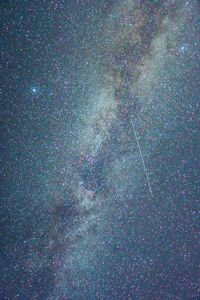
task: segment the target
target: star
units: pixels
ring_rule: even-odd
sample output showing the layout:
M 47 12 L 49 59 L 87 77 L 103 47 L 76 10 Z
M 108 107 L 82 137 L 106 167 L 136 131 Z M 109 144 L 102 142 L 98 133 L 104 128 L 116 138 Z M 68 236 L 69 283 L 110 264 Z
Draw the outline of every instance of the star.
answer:
M 37 86 L 33 86 L 32 88 L 31 86 L 31 92 L 33 95 L 37 95 L 39 92 L 39 88 Z
M 179 51 L 182 55 L 183 54 L 187 51 L 187 46 L 188 45 L 184 44 L 180 46 Z

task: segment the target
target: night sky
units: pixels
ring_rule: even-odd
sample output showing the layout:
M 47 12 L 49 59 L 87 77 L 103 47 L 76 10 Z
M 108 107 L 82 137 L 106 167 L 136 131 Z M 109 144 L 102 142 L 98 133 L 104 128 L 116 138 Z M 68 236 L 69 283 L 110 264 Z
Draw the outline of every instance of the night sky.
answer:
M 200 300 L 200 75 L 200 8 L 199 1 L 169 0 L 6 0 L 0 2 L 0 56 L 0 97 L 1 101 L 0 120 L 0 197 L 1 201 L 0 218 L 1 237 L 0 270 L 0 299 L 4 300 L 93 300 L 97 299 L 108 300 Z

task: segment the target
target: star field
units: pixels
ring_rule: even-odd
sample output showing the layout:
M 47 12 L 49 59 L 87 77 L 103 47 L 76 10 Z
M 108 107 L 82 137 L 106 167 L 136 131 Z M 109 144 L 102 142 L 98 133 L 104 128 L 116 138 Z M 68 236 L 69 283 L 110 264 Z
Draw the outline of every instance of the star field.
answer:
M 199 1 L 171 0 L 154 1 L 146 0 L 115 0 L 75 1 L 51 0 L 33 1 L 1 1 L 1 61 L 0 65 L 1 79 L 0 93 L 1 103 L 1 149 L 0 153 L 1 203 L 0 215 L 1 223 L 1 244 L 0 299 L 10 300 L 17 299 L 79 300 L 110 299 L 151 300 L 197 300 L 200 296 L 200 159 L 199 73 L 200 69 L 199 10 Z

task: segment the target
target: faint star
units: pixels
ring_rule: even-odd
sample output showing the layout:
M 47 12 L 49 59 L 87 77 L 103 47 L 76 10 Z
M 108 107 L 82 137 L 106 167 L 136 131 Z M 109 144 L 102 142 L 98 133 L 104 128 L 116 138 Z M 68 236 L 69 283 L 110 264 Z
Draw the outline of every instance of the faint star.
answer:
M 187 51 L 187 45 L 183 44 L 185 45 L 180 46 L 179 51 L 182 55 L 183 54 Z

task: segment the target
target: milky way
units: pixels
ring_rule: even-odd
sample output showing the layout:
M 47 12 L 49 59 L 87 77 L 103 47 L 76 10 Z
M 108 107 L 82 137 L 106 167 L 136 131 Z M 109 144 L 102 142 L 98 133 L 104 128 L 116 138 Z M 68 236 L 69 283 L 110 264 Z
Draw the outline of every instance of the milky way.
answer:
M 1 96 L 4 102 L 2 112 L 2 142 L 1 153 L 3 249 L 1 257 L 1 299 L 137 299 L 170 299 L 190 300 L 200 297 L 200 266 L 199 262 L 200 240 L 199 197 L 200 193 L 199 134 L 200 130 L 199 101 L 199 4 L 195 1 L 151 1 L 145 0 L 89 1 L 54 1 L 2 3 L 2 62 L 2 83 Z

